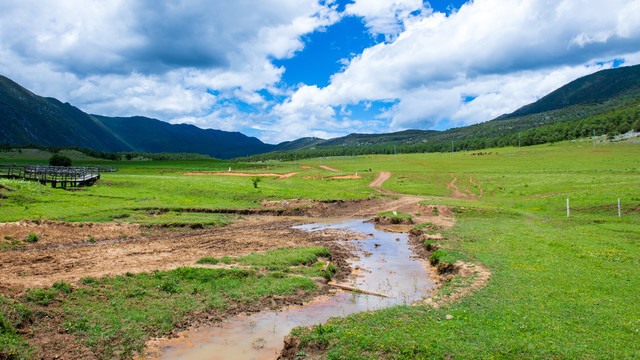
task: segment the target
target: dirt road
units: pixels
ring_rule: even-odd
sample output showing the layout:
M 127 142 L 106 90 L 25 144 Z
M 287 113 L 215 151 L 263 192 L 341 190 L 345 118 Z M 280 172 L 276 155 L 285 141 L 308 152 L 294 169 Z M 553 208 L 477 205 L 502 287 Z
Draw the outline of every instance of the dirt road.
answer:
M 384 182 L 390 178 L 391 174 L 391 172 L 380 172 L 374 180 L 369 186 L 372 187 L 381 187 Z

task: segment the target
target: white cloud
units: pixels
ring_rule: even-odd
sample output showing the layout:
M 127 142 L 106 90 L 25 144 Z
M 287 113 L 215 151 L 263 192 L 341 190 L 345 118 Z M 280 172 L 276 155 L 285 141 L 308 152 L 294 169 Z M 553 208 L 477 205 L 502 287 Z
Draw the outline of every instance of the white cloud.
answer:
M 229 1 L 181 0 L 166 3 L 148 0 L 7 0 L 0 2 L 0 68 L 2 73 L 37 93 L 67 101 L 89 112 L 117 116 L 141 115 L 227 130 L 262 129 L 261 139 L 274 142 L 306 136 L 332 137 L 357 131 L 366 132 L 465 125 L 485 121 L 529 103 L 569 81 L 600 69 L 597 63 L 623 58 L 627 65 L 640 64 L 640 0 L 555 0 L 474 0 L 449 15 L 433 11 L 423 0 L 358 0 L 346 6 L 344 14 L 337 14 L 333 1 L 301 0 L 241 0 Z M 323 88 L 312 86 L 291 87 L 280 82 L 285 69 L 274 65 L 272 59 L 292 58 L 304 48 L 303 36 L 338 22 L 342 15 L 360 17 L 371 33 L 384 35 L 388 41 L 371 47 L 345 61 L 343 70 L 331 77 L 330 84 Z M 351 111 L 346 105 L 357 104 L 368 113 L 373 113 L 378 100 L 394 104 L 373 119 L 358 118 L 363 112 Z
M 430 9 L 426 7 L 422 0 L 355 0 L 355 2 L 347 6 L 345 10 L 345 14 L 352 15 L 364 18 L 365 23 L 372 33 L 386 35 L 388 40 L 394 39 L 397 35 L 403 31 L 406 25 L 417 20 L 430 13 Z
M 327 108 L 378 100 L 397 100 L 397 104 L 382 115 L 390 120 L 388 130 L 398 130 L 408 128 L 434 128 L 439 124 L 464 125 L 485 121 L 529 103 L 572 80 L 599 70 L 595 63 L 625 57 L 628 65 L 637 63 L 640 40 L 636 14 L 640 11 L 640 1 L 612 0 L 604 3 L 593 0 L 571 0 L 557 1 L 535 0 L 506 1 L 496 0 L 477 0 L 461 7 L 458 11 L 447 16 L 441 13 L 432 13 L 416 21 L 404 23 L 405 28 L 394 41 L 369 48 L 351 61 L 344 71 L 333 76 L 330 85 L 324 88 L 303 87 L 276 111 L 302 108 L 309 117 L 315 116 L 314 111 L 326 114 Z M 369 7 L 364 6 L 365 2 L 356 2 L 361 15 L 367 19 L 367 10 L 376 15 L 380 4 L 373 1 Z M 472 102 L 462 101 L 467 96 L 476 97 Z
M 204 0 L 184 0 L 169 2 L 158 2 L 149 0 L 117 1 L 85 0 L 8 0 L 0 3 L 0 66 L 2 73 L 37 93 L 67 101 L 87 111 L 109 115 L 141 115 L 157 117 L 165 120 L 206 116 L 218 98 L 206 91 L 211 90 L 220 93 L 220 98 L 239 96 L 239 100 L 255 105 L 264 102 L 256 91 L 268 88 L 279 82 L 284 69 L 273 66 L 270 59 L 290 57 L 304 46 L 300 36 L 336 22 L 339 17 L 335 11 L 312 0 L 243 0 L 212 2 Z

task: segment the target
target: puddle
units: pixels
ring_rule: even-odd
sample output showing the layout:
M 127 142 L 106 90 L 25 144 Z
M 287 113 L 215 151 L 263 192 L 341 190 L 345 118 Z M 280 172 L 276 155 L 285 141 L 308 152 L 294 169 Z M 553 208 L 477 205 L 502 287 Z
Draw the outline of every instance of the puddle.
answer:
M 389 233 L 377 230 L 374 225 L 359 219 L 350 219 L 302 225 L 295 228 L 311 231 L 317 231 L 327 229 L 343 229 L 371 235 L 362 240 L 354 240 L 348 243 L 354 245 L 360 258 L 349 261 L 352 267 L 359 270 L 355 271 L 356 278 L 341 284 L 358 287 L 360 289 L 387 294 L 390 298 L 355 293 L 341 292 L 314 301 L 303 306 L 292 307 L 277 311 L 266 311 L 247 316 L 239 316 L 224 321 L 216 326 L 206 327 L 184 333 L 181 337 L 164 341 L 159 345 L 162 350 L 159 359 L 276 359 L 283 346 L 283 339 L 294 327 L 315 325 L 324 322 L 332 317 L 341 316 L 403 304 L 409 304 L 426 296 L 434 283 L 428 276 L 425 262 L 414 258 L 408 243 L 408 235 L 399 233 Z

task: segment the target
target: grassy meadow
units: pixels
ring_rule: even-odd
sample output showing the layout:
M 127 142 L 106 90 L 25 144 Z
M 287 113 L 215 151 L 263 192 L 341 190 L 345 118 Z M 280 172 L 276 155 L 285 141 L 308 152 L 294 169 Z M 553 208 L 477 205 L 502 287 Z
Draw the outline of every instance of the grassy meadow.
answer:
M 367 186 L 379 171 L 393 172 L 382 187 L 401 193 L 422 197 L 425 204 L 452 205 L 457 219 L 455 227 L 444 233 L 446 240 L 437 242 L 448 261 L 460 259 L 483 264 L 492 272 L 488 285 L 457 302 L 437 309 L 427 306 L 404 306 L 333 319 L 311 329 L 295 329 L 303 342 L 325 350 L 325 357 L 331 359 L 556 358 L 567 359 L 640 358 L 640 153 L 640 144 L 634 142 L 598 143 L 595 152 L 590 141 L 576 141 L 517 148 L 483 149 L 484 156 L 460 153 L 378 155 L 309 159 L 296 162 L 234 163 L 210 160 L 195 160 L 176 162 L 101 162 L 85 159 L 73 163 L 118 166 L 119 172 L 103 174 L 99 184 L 79 191 L 68 191 L 20 181 L 0 179 L 0 218 L 2 222 L 26 219 L 49 219 L 58 221 L 208 222 L 219 227 L 232 220 L 216 214 L 169 212 L 161 219 L 152 219 L 145 209 L 166 208 L 242 209 L 260 207 L 264 200 L 304 198 L 323 200 L 382 196 Z M 123 283 L 178 281 L 179 274 L 168 272 L 154 277 L 148 274 L 107 280 L 96 289 L 117 289 Z M 287 178 L 263 176 L 255 189 L 250 177 L 183 175 L 187 172 L 227 171 L 230 166 L 234 172 L 297 174 Z M 0 316 L 0 345 L 29 354 L 19 337 L 15 337 L 7 315 L 4 322 Z M 89 313 L 92 305 L 75 293 L 60 295 L 68 306 L 84 303 Z M 22 304 L 0 298 L 12 311 L 12 320 Z M 444 293 L 464 282 L 455 278 L 440 290 Z M 69 324 L 85 332 L 97 323 L 85 326 L 81 319 Z M 1 158 L 0 163 L 37 161 L 32 159 Z M 359 179 L 329 179 L 330 176 L 360 174 Z M 195 285 L 190 283 L 180 287 L 188 293 Z M 621 201 L 621 217 L 618 217 L 617 199 Z M 335 172 L 318 167 L 322 165 L 340 170 Z M 567 198 L 571 208 L 567 218 Z M 42 290 L 63 294 L 62 290 Z

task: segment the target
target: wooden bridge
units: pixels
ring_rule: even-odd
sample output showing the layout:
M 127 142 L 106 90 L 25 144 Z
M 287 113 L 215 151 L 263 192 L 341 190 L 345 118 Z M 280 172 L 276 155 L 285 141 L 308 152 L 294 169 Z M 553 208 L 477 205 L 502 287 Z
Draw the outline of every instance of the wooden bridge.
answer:
M 100 177 L 101 171 L 117 171 L 117 169 L 111 168 L 87 167 L 67 167 L 36 165 L 0 165 L 0 178 L 19 179 L 29 181 L 36 181 L 42 184 L 51 184 L 52 187 L 60 187 L 64 188 L 73 187 L 92 186 Z

